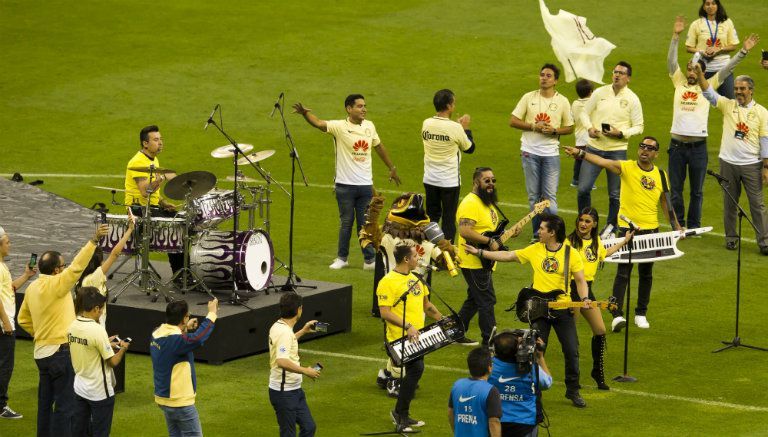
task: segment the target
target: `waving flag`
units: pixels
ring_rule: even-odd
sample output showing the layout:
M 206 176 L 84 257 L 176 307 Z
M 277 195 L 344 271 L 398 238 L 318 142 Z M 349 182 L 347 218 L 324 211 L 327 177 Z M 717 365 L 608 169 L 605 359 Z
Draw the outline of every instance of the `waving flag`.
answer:
M 592 33 L 586 25 L 586 18 L 561 10 L 555 15 L 550 14 L 544 0 L 539 0 L 542 17 L 545 27 L 551 37 L 551 44 L 556 57 L 564 67 L 567 82 L 572 82 L 578 78 L 584 78 L 599 83 L 603 83 L 602 79 L 604 72 L 603 61 L 616 46 L 603 38 L 597 37 Z

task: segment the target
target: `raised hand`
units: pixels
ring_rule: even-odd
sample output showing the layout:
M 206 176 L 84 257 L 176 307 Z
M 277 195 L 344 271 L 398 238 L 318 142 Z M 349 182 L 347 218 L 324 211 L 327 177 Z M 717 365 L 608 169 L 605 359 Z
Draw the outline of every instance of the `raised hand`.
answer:
M 675 35 L 679 35 L 685 28 L 685 20 L 683 16 L 679 15 L 675 18 L 674 26 L 673 27 L 673 31 Z

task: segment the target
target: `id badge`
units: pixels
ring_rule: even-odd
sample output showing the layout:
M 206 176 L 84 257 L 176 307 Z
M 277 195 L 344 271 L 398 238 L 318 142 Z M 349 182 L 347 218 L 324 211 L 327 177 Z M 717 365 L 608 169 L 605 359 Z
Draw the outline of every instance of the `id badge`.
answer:
M 746 134 L 744 131 L 739 130 L 735 130 L 734 137 L 739 140 L 743 140 L 745 138 Z

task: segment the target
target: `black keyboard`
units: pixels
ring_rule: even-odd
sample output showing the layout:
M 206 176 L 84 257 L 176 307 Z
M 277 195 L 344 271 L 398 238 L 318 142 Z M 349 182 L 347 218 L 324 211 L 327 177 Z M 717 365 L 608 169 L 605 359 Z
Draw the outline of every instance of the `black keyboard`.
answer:
M 452 315 L 444 318 L 419 330 L 419 339 L 415 342 L 411 342 L 406 336 L 394 341 L 385 343 L 388 356 L 392 359 L 393 363 L 398 367 L 413 361 L 425 355 L 450 344 L 454 342 L 458 339 L 464 337 L 464 328 L 462 323 L 457 316 Z

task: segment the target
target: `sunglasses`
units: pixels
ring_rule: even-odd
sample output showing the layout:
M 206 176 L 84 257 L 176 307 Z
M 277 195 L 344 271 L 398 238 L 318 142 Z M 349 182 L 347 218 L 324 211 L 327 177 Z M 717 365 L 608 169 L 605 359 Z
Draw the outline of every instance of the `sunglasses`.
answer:
M 640 143 L 639 146 L 640 149 L 642 149 L 650 151 L 657 151 L 660 149 L 656 146 L 643 143 Z
M 488 183 L 496 183 L 496 179 L 494 178 L 485 178 L 487 179 L 483 179 L 482 181 L 487 184 Z

